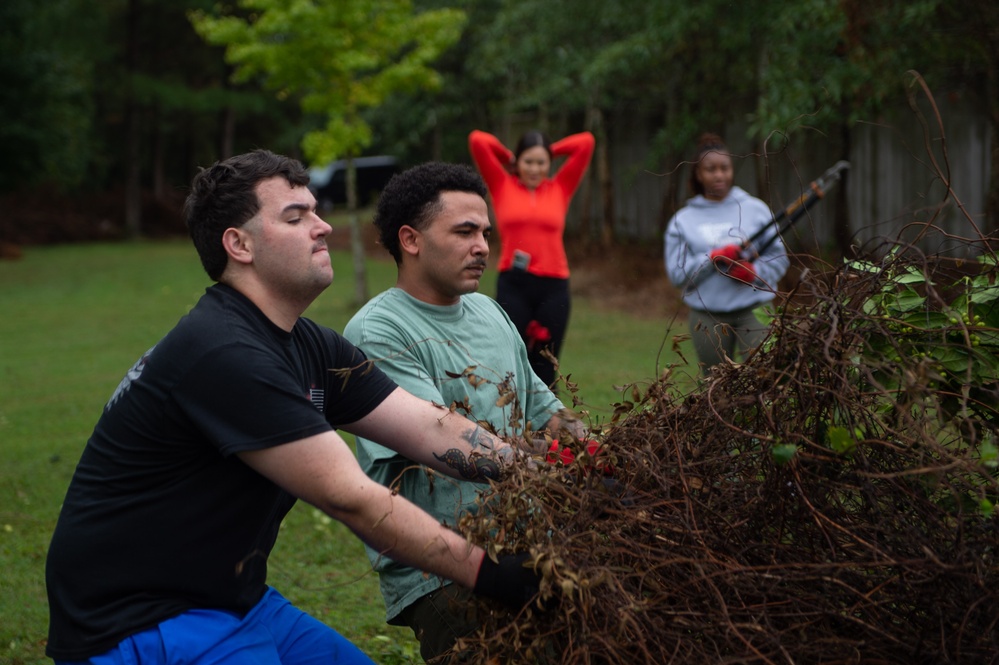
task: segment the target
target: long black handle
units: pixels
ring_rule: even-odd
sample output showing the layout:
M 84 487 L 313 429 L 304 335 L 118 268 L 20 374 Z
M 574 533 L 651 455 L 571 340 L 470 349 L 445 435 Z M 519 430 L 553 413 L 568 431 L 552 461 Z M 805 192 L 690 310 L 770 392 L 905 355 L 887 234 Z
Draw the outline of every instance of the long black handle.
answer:
M 763 227 L 752 236 L 742 243 L 742 250 L 744 254 L 751 254 L 760 255 L 779 237 L 785 232 L 825 195 L 841 178 L 842 172 L 850 168 L 849 161 L 840 160 L 809 185 L 805 192 L 776 215 L 772 223 Z M 778 228 L 764 244 L 757 247 L 752 246 L 768 231 L 775 226 Z
M 771 223 L 767 224 L 741 244 L 741 253 L 744 260 L 754 260 L 785 232 L 813 206 L 841 179 L 841 173 L 851 167 L 848 161 L 840 160 L 809 185 L 805 192 L 789 205 L 777 213 Z M 696 273 L 684 288 L 688 291 L 696 287 L 709 275 L 716 270 L 727 273 L 727 267 L 716 266 L 710 262 Z M 777 227 L 767 241 L 758 247 L 754 247 L 754 243 L 773 228 Z

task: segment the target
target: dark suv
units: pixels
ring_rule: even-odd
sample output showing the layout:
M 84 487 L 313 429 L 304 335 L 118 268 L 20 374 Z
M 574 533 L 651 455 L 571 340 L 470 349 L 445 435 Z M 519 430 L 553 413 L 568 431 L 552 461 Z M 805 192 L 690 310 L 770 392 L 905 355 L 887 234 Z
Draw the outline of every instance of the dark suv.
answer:
M 355 157 L 354 162 L 357 174 L 358 207 L 362 208 L 372 204 L 392 176 L 401 170 L 395 157 L 388 156 Z M 346 188 L 347 160 L 338 160 L 323 167 L 314 167 L 309 169 L 310 177 L 309 187 L 316 198 L 319 209 L 328 209 L 338 205 L 346 205 Z

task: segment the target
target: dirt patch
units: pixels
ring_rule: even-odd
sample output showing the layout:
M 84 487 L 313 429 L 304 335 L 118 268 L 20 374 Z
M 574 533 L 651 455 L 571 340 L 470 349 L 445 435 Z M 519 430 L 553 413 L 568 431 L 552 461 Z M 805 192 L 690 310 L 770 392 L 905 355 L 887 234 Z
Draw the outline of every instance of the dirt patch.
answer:
M 678 313 L 685 317 L 686 309 L 680 299 L 678 290 L 670 284 L 665 273 L 661 248 L 650 243 L 641 245 L 635 244 L 616 245 L 608 248 L 600 248 L 582 245 L 571 245 L 567 247 L 571 272 L 571 287 L 574 295 L 585 298 L 595 305 L 616 311 L 624 311 L 641 318 L 664 319 Z

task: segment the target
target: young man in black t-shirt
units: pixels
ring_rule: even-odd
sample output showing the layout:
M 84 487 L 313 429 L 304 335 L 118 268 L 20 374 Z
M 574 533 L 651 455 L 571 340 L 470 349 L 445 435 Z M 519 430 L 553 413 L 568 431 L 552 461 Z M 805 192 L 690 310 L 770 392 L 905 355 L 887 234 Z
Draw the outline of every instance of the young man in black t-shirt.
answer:
M 348 525 L 367 544 L 393 558 L 519 607 L 537 591 L 537 576 L 512 556 L 495 563 L 415 506 L 365 476 L 335 427 L 378 441 L 423 464 L 461 479 L 495 479 L 514 450 L 467 419 L 404 392 L 339 335 L 300 316 L 334 278 L 325 240 L 331 228 L 317 216 L 305 169 L 298 162 L 260 150 L 215 164 L 195 178 L 185 211 L 190 232 L 208 275 L 216 281 L 187 316 L 133 366 L 110 398 L 84 451 L 68 491 L 49 551 L 46 572 L 50 609 L 48 655 L 58 662 L 120 663 L 369 663 L 369 659 L 335 631 L 292 606 L 266 583 L 266 563 L 281 521 L 296 500 L 301 498 Z

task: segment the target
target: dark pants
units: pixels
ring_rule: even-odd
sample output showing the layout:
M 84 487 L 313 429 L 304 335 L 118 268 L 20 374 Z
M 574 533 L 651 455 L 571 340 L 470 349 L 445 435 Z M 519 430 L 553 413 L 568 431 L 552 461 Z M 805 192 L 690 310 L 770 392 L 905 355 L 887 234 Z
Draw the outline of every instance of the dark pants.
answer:
M 730 312 L 710 312 L 691 309 L 688 320 L 693 344 L 701 365 L 702 374 L 707 375 L 711 367 L 728 359 L 735 361 L 742 359 L 761 343 L 769 329 L 767 325 L 757 319 L 754 312 L 756 306 Z
M 389 622 L 394 625 L 409 626 L 420 643 L 420 650 L 423 660 L 434 665 L 456 665 L 464 660 L 453 658 L 447 653 L 459 638 L 472 634 L 480 626 L 472 606 L 465 607 L 471 597 L 471 592 L 455 584 L 451 584 L 424 596 L 407 607 L 396 617 Z
M 497 300 L 506 312 L 520 333 L 527 346 L 530 363 L 535 372 L 549 387 L 556 381 L 556 372 L 552 361 L 544 357 L 541 352 L 545 348 L 558 359 L 566 332 L 571 307 L 570 300 L 569 279 L 539 277 L 520 270 L 510 270 L 499 273 L 497 283 Z M 551 338 L 543 343 L 533 340 L 527 336 L 528 327 L 532 320 L 547 330 Z

